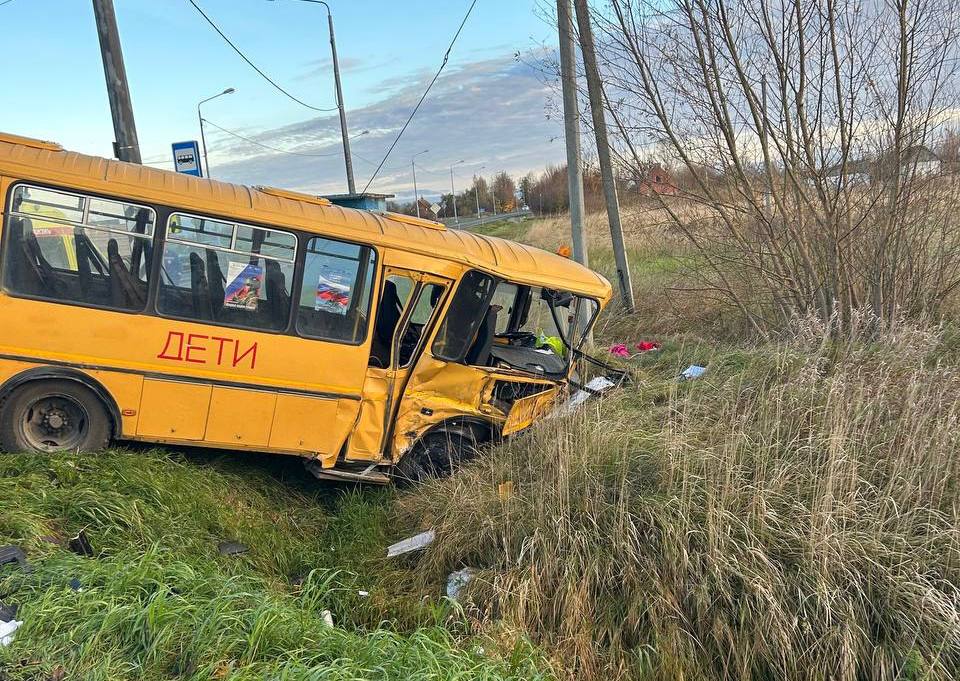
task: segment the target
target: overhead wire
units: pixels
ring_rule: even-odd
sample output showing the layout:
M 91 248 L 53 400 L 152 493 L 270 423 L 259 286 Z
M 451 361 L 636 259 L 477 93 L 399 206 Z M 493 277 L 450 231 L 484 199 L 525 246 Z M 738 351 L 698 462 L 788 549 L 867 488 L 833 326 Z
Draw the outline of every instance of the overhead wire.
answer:
M 375 171 L 364 187 L 363 192 L 366 192 L 370 185 L 377 176 L 407 128 L 440 75 L 447 63 L 451 52 L 461 32 L 476 4 L 477 0 L 472 1 L 461 23 L 453 37 L 444 55 L 442 62 L 433 78 L 428 85 L 423 94 L 389 148 Z
M 339 107 L 325 108 L 317 107 L 307 103 L 292 94 L 281 86 L 264 72 L 249 59 L 243 52 L 220 28 L 204 11 L 195 0 L 187 0 L 194 8 L 221 37 L 248 65 L 277 90 L 295 102 L 306 108 L 320 112 L 330 112 L 337 111 Z
M 203 122 L 208 124 L 222 132 L 244 141 L 266 149 L 285 154 L 306 157 L 326 157 L 341 156 L 342 152 L 337 152 L 320 154 L 316 154 L 290 151 L 267 145 L 220 126 L 206 118 L 202 118 Z

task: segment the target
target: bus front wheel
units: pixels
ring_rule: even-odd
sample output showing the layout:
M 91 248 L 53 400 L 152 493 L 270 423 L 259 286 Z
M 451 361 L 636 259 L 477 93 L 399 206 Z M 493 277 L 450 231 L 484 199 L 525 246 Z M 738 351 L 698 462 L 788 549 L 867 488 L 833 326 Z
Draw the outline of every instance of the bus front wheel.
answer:
M 397 464 L 394 476 L 398 482 L 407 484 L 423 482 L 430 479 L 451 475 L 464 463 L 475 457 L 478 453 L 479 442 L 471 429 L 449 431 L 445 430 L 426 434 Z
M 0 446 L 4 452 L 98 451 L 106 447 L 110 440 L 111 430 L 109 417 L 103 405 L 94 393 L 79 383 L 68 380 L 42 380 L 28 383 L 17 388 L 5 399 L 0 412 Z

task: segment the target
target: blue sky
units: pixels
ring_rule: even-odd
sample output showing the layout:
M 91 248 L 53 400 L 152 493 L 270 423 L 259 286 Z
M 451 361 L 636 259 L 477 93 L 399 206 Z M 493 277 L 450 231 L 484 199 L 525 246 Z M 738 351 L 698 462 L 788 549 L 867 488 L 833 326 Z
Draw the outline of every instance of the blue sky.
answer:
M 345 191 L 337 113 L 316 113 L 291 102 L 258 76 L 224 43 L 186 0 L 115 0 L 143 158 L 169 168 L 170 142 L 198 138 L 196 102 L 232 86 L 237 92 L 204 105 L 204 118 L 269 146 L 299 152 L 300 156 L 274 153 L 208 127 L 208 143 L 213 176 L 233 181 L 326 192 Z M 541 0 L 479 0 L 438 83 L 371 189 L 411 194 L 410 154 L 429 148 L 417 161 L 420 192 L 449 190 L 449 164 L 464 159 L 456 172 L 462 184 L 484 164 L 484 175 L 503 169 L 517 174 L 563 160 L 562 126 L 547 114 L 554 91 L 530 63 L 555 49 L 555 31 L 542 17 L 549 4 Z M 0 51 L 9 67 L 0 99 L 0 130 L 55 140 L 72 149 L 110 157 L 113 135 L 90 0 L 15 0 L 0 7 L 0 26 L 5 26 Z M 357 181 L 361 189 L 434 72 L 470 1 L 464 0 L 331 0 L 351 134 L 371 131 L 353 140 Z M 257 65 L 302 100 L 319 107 L 336 106 L 324 7 L 292 0 L 196 0 Z

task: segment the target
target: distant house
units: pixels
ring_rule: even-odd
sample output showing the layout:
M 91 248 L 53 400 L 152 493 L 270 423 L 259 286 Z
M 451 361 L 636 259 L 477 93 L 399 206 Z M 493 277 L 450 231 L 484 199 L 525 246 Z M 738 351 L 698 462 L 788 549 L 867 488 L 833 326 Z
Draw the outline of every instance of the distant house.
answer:
M 643 177 L 637 183 L 637 190 L 642 196 L 665 195 L 672 196 L 677 194 L 679 190 L 675 183 L 672 175 L 669 170 L 658 164 L 651 167 Z
M 838 163 L 826 169 L 826 178 L 846 178 L 847 183 L 870 182 L 881 182 L 896 177 L 898 174 L 903 177 L 929 177 L 939 175 L 947 171 L 947 166 L 936 153 L 922 145 L 914 145 L 903 150 L 898 164 L 893 151 L 887 151 L 877 159 L 868 159 L 848 160 L 845 164 Z

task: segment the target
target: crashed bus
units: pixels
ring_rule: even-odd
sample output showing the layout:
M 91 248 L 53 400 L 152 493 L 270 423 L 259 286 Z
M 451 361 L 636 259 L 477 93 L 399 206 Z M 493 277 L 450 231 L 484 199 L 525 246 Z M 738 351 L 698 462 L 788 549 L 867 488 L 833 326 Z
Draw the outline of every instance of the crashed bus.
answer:
M 385 482 L 395 475 L 417 479 L 445 471 L 485 443 L 522 430 L 550 410 L 571 384 L 578 347 L 612 292 L 608 280 L 575 262 L 541 250 L 407 216 L 340 207 L 323 198 L 271 188 L 239 186 L 66 151 L 55 144 L 0 133 L 0 207 L 2 213 L 0 318 L 5 332 L 0 343 L 0 449 L 7 451 L 97 451 L 116 439 L 302 456 L 317 477 Z

